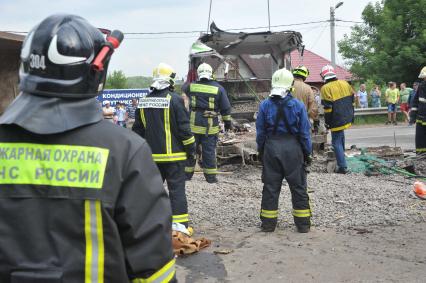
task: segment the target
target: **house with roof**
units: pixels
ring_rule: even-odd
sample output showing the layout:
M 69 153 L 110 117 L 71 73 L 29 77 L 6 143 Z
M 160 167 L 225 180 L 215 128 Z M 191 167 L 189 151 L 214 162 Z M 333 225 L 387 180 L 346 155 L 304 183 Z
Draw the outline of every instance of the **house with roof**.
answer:
M 310 73 L 309 76 L 305 82 L 310 85 L 319 89 L 324 84 L 323 80 L 320 75 L 322 67 L 326 65 L 331 65 L 331 61 L 330 61 L 319 55 L 311 51 L 305 49 L 302 57 L 298 50 L 291 51 L 291 63 L 292 69 L 300 65 L 303 65 L 307 67 Z M 351 72 L 340 66 L 335 67 L 336 74 L 338 79 L 349 81 L 353 81 L 353 76 Z
M 20 52 L 22 43 L 24 39 L 24 36 L 11 33 L 4 32 L 0 32 L 0 116 L 4 110 L 10 103 L 18 94 L 18 73 L 20 61 Z

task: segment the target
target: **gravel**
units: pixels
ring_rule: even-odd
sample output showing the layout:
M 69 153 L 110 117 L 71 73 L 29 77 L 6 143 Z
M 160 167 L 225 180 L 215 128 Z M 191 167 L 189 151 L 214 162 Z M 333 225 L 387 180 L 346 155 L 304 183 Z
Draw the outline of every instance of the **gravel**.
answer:
M 396 175 L 367 177 L 359 174 L 344 175 L 320 173 L 312 173 L 307 176 L 313 212 L 312 222 L 314 226 L 346 229 L 352 227 L 360 227 L 374 225 L 396 225 L 408 222 L 426 222 L 426 202 L 417 198 L 411 193 L 413 181 Z M 231 166 L 220 171 L 233 170 L 233 174 L 219 175 L 219 184 L 207 184 L 202 174 L 195 174 L 193 179 L 187 183 L 187 192 L 190 216 L 195 227 L 199 226 L 234 227 L 243 228 L 260 226 L 259 213 L 262 193 L 261 172 L 260 167 L 250 166 L 243 167 Z M 284 182 L 280 198 L 279 226 L 294 226 L 291 212 L 291 200 L 288 185 Z

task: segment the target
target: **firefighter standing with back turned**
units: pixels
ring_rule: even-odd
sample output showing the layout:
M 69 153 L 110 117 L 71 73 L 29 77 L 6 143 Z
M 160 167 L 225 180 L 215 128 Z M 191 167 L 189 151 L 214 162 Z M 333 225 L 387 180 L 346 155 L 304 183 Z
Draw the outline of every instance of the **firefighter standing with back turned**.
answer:
M 309 75 L 309 70 L 304 66 L 297 66 L 292 72 L 294 78 L 294 82 L 293 86 L 294 90 L 292 93 L 293 96 L 302 102 L 305 106 L 309 117 L 313 122 L 314 132 L 318 132 L 319 122 L 319 117 L 318 108 L 312 88 L 308 84 L 304 83 Z
M 188 213 L 187 200 L 185 190 L 185 162 L 187 158 L 193 156 L 195 152 L 195 139 L 191 132 L 189 122 L 189 116 L 182 98 L 174 92 L 174 80 L 176 75 L 173 69 L 167 64 L 161 63 L 154 69 L 153 76 L 154 81 L 151 87 L 151 92 L 145 97 L 140 99 L 139 106 L 135 113 L 135 122 L 132 129 L 141 136 L 146 139 L 153 152 L 152 156 L 160 171 L 163 179 L 167 181 L 173 216 L 173 224 L 179 226 L 179 224 L 188 227 L 189 218 Z
M 81 17 L 70 15 L 54 15 L 47 18 L 30 31 L 25 40 L 21 51 L 20 94 L 0 118 L 0 213 L 2 217 L 0 224 L 1 237 L 0 246 L 0 282 L 64 283 L 71 282 L 99 283 L 106 282 L 142 282 L 160 280 L 167 282 L 174 280 L 175 270 L 171 238 L 171 215 L 169 199 L 162 185 L 160 174 L 151 157 L 151 150 L 145 141 L 136 135 L 103 119 L 101 108 L 95 98 L 103 87 L 112 50 L 117 47 L 122 38 L 122 32 L 113 31 L 106 41 L 101 32 Z
M 325 84 L 321 89 L 321 101 L 324 107 L 324 115 L 326 127 L 331 130 L 332 142 L 333 150 L 336 156 L 337 166 L 336 173 L 344 174 L 348 173 L 345 157 L 345 139 L 344 130 L 348 128 L 352 125 L 354 117 L 354 97 L 352 87 L 345 80 L 338 80 L 333 67 L 329 65 L 322 67 L 321 76 L 324 80 Z
M 419 85 L 416 93 L 413 99 L 411 107 L 410 116 L 410 123 L 416 123 L 416 134 L 415 138 L 416 152 L 417 155 L 426 155 L 426 67 L 424 67 L 419 74 L 419 78 L 423 80 Z
M 284 177 L 289 185 L 292 197 L 294 222 L 299 233 L 309 233 L 311 213 L 307 188 L 307 179 L 305 167 L 311 163 L 312 144 L 310 137 L 310 125 L 305 107 L 300 101 L 292 97 L 291 90 L 293 83 L 293 76 L 291 72 L 285 69 L 279 69 L 272 75 L 272 90 L 269 98 L 260 104 L 256 124 L 257 135 L 256 140 L 258 148 L 259 156 L 263 163 L 262 180 L 264 184 L 263 190 L 260 216 L 262 223 L 262 232 L 272 232 L 276 229 L 278 214 L 278 201 Z
M 197 149 L 201 144 L 202 154 L 202 166 L 205 178 L 208 183 L 217 183 L 216 147 L 219 130 L 219 113 L 224 121 L 225 131 L 230 130 L 232 126 L 231 121 L 231 106 L 227 96 L 226 90 L 217 82 L 212 79 L 213 72 L 211 66 L 206 63 L 201 63 L 197 69 L 198 80 L 196 83 L 192 83 L 182 90 L 188 97 L 189 101 L 191 130 L 195 137 Z M 187 180 L 191 179 L 194 173 L 196 162 L 195 158 L 188 158 L 187 164 L 185 169 Z

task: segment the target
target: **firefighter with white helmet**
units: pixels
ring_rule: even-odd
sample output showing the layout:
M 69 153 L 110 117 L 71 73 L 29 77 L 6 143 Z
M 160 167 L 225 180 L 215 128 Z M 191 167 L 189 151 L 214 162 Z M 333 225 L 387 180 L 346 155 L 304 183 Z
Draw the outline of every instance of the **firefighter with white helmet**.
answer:
M 321 90 L 321 100 L 324 107 L 325 124 L 327 128 L 331 130 L 333 149 L 336 157 L 337 165 L 336 173 L 344 174 L 348 173 L 345 157 L 345 139 L 344 130 L 348 128 L 352 125 L 354 117 L 354 96 L 352 88 L 349 83 L 343 80 L 338 80 L 334 69 L 331 65 L 327 65 L 322 68 L 321 75 L 325 83 Z
M 189 122 L 189 116 L 184 104 L 183 100 L 178 94 L 174 92 L 175 77 L 176 75 L 172 67 L 164 63 L 160 63 L 153 71 L 153 80 L 150 93 L 145 97 L 140 99 L 138 108 L 135 112 L 135 122 L 132 129 L 141 136 L 146 139 L 153 153 L 152 156 L 160 171 L 163 181 L 167 181 L 172 210 L 172 220 L 175 225 L 184 225 L 187 229 L 189 220 L 187 200 L 185 190 L 185 162 L 187 158 L 193 156 L 195 152 L 195 139 L 191 132 Z
M 198 81 L 187 85 L 182 89 L 189 99 L 190 117 L 191 130 L 195 137 L 197 149 L 201 146 L 202 166 L 205 178 L 208 183 L 217 183 L 217 178 L 216 147 L 219 130 L 219 114 L 222 118 L 226 131 L 231 130 L 231 106 L 225 89 L 217 82 L 213 78 L 213 69 L 208 63 L 201 63 L 197 69 Z M 194 173 L 196 163 L 195 159 L 188 159 L 185 169 L 187 179 L 190 180 Z
M 410 123 L 416 123 L 416 135 L 415 140 L 416 148 L 416 152 L 418 155 L 422 154 L 426 154 L 426 67 L 423 67 L 418 77 L 423 80 L 419 85 L 415 95 L 412 102 L 412 107 L 410 113 Z
M 276 228 L 278 216 L 278 201 L 284 177 L 291 188 L 294 221 L 298 231 L 302 233 L 309 232 L 311 212 L 308 197 L 305 165 L 311 164 L 312 145 L 310 135 L 310 125 L 306 109 L 302 102 L 293 98 L 291 91 L 293 84 L 293 76 L 291 72 L 285 69 L 279 69 L 273 74 L 271 96 L 260 104 L 256 124 L 257 135 L 256 139 L 259 155 L 263 163 L 262 180 L 264 184 L 263 190 L 260 216 L 262 223 L 262 231 L 273 232 Z

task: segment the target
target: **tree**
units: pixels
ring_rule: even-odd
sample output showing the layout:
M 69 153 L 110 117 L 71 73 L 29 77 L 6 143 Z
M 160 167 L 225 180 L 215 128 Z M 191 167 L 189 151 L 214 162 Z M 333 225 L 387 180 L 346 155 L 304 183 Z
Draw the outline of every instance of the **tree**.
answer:
M 116 71 L 116 69 L 113 73 L 107 76 L 106 84 L 105 88 L 108 89 L 123 89 L 127 88 L 127 79 L 125 75 L 122 70 Z
M 371 79 L 378 83 L 384 83 L 390 81 L 405 82 L 410 83 L 415 81 L 421 68 L 426 64 L 426 22 L 424 19 L 424 11 L 426 11 L 426 0 L 382 0 L 381 2 L 371 3 L 366 6 L 362 14 L 363 23 L 352 28 L 350 36 L 345 35 L 343 40 L 338 43 L 339 51 L 346 60 L 350 67 L 351 72 L 361 79 Z

